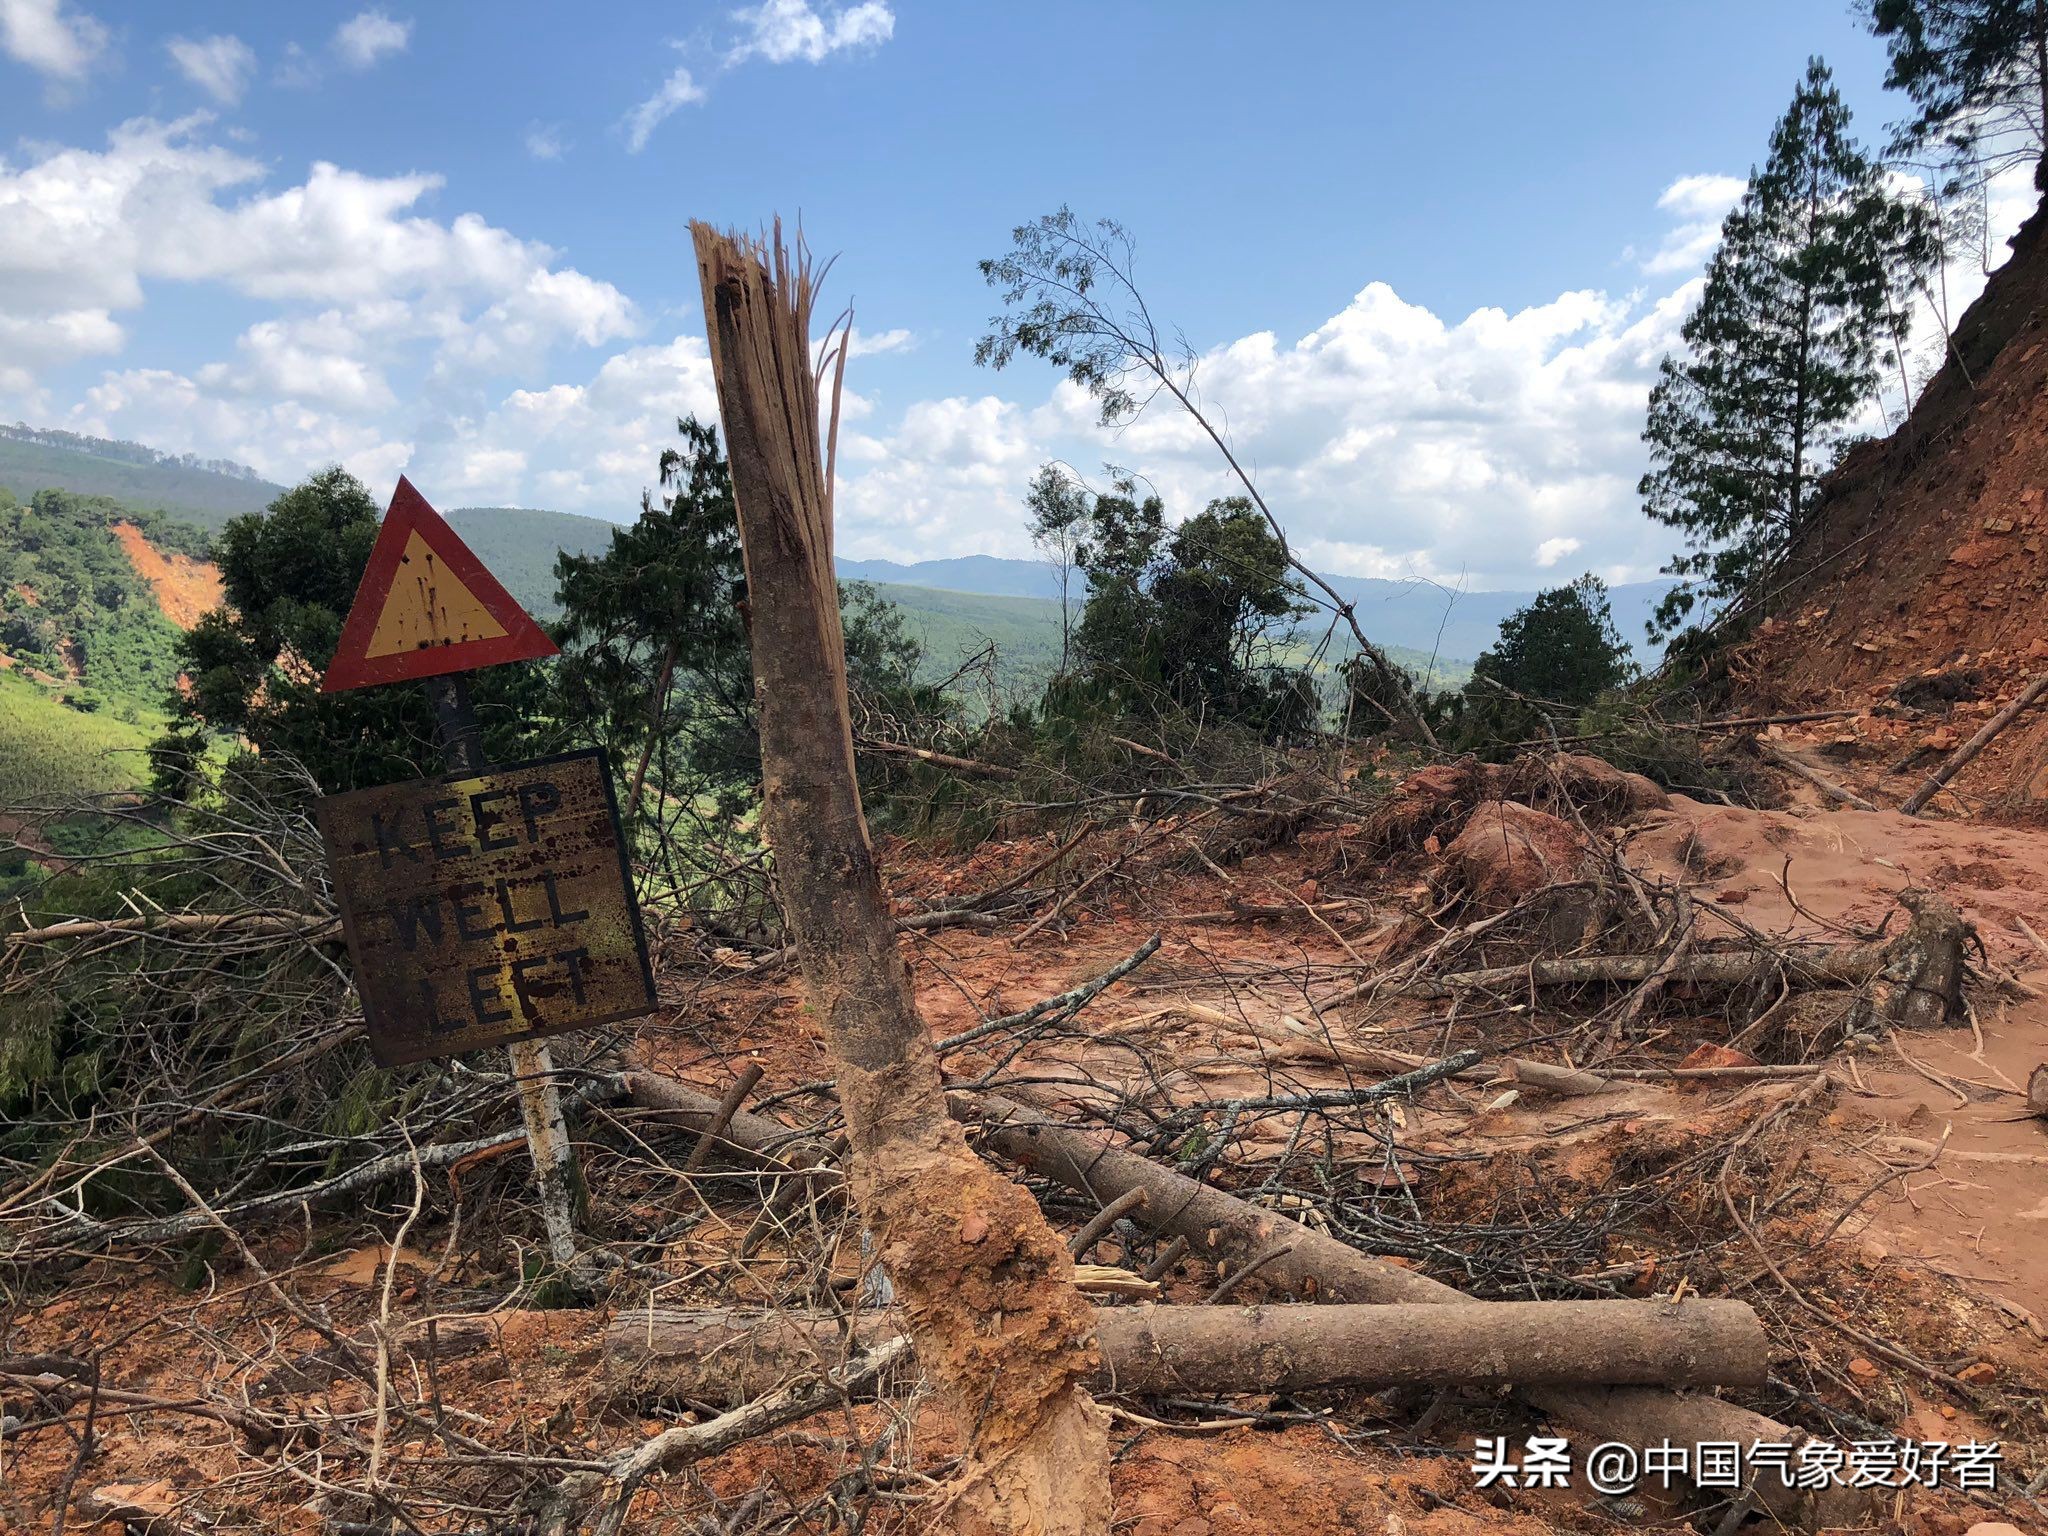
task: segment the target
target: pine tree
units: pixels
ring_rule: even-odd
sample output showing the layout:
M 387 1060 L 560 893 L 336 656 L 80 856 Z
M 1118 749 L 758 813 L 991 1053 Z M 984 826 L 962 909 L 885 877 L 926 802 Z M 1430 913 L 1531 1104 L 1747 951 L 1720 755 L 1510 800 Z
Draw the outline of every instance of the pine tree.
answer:
M 2048 139 L 2048 0 L 1867 0 L 1870 31 L 1885 41 L 1891 62 L 1885 85 L 1906 93 L 1920 112 L 1899 127 L 1892 146 L 1896 152 L 1919 154 L 1931 149 L 1952 165 L 1960 181 L 1977 180 L 2017 164 L 2034 163 L 2036 186 L 2048 191 L 2048 164 L 2040 159 Z
M 1653 466 L 1638 485 L 1647 516 L 1681 530 L 1688 546 L 1665 570 L 1690 579 L 1659 608 L 1657 627 L 1668 635 L 1702 600 L 1714 606 L 1743 593 L 1812 522 L 1821 482 L 1848 425 L 1874 390 L 1882 348 L 1908 312 L 1903 290 L 1932 249 L 1924 212 L 1889 193 L 1881 168 L 1849 138 L 1849 114 L 1824 63 L 1815 58 L 1771 139 L 1768 157 L 1725 222 L 1699 304 L 1681 329 L 1685 354 L 1663 359 L 1643 435 Z

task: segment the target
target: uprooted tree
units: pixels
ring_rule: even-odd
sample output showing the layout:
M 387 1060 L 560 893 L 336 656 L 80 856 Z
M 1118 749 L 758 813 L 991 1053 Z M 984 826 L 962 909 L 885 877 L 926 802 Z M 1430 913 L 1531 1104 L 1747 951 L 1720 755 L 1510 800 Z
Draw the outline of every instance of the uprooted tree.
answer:
M 1072 1285 L 1072 1260 L 1028 1193 L 980 1161 L 950 1118 L 935 1055 L 914 1003 L 858 795 L 834 569 L 830 469 L 820 463 L 819 377 L 808 342 L 813 290 L 808 260 L 783 248 L 723 233 L 699 222 L 693 228 L 722 420 L 726 426 L 748 583 L 764 784 L 764 822 L 809 999 L 836 1061 L 851 1158 L 850 1185 L 924 1364 L 958 1417 L 970 1451 L 953 1506 L 964 1531 L 1106 1533 L 1110 1516 L 1105 1419 L 1082 1386 L 1096 1363 L 1092 1315 Z

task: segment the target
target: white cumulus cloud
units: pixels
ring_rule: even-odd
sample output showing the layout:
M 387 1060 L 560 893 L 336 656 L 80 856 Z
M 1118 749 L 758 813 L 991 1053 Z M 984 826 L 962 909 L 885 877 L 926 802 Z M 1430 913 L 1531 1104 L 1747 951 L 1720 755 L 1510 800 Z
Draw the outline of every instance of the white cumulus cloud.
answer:
M 276 309 L 245 328 L 229 355 L 180 370 L 117 368 L 71 409 L 74 425 L 241 459 L 291 478 L 329 457 L 374 466 L 398 464 L 416 423 L 460 418 L 462 399 L 543 370 L 557 349 L 616 343 L 639 330 L 639 313 L 621 290 L 562 263 L 555 252 L 469 213 L 436 218 L 423 210 L 442 185 L 432 174 L 377 178 L 320 162 L 299 182 L 269 187 L 264 164 L 209 139 L 204 115 L 166 124 L 140 118 L 111 131 L 104 149 L 58 148 L 23 166 L 0 163 L 0 390 L 17 414 L 45 415 L 44 375 L 50 366 L 120 351 L 126 339 L 120 318 L 172 285 L 217 288 Z
M 164 45 L 175 65 L 184 76 L 224 106 L 233 106 L 240 101 L 255 70 L 257 62 L 254 52 L 244 41 L 232 35 L 217 35 L 200 39 L 173 37 Z
M 1703 268 L 1719 241 L 1722 222 L 1747 189 L 1745 178 L 1716 173 L 1683 176 L 1670 183 L 1657 202 L 1675 221 L 1655 250 L 1642 260 L 1642 270 L 1649 275 L 1692 274 Z
M 734 12 L 734 19 L 744 24 L 747 34 L 726 55 L 729 66 L 755 57 L 777 64 L 800 60 L 814 64 L 841 50 L 878 46 L 892 37 L 896 18 L 886 0 L 869 0 L 821 12 L 806 0 L 763 0 L 762 4 Z
M 410 19 L 396 20 L 381 9 L 371 9 L 359 13 L 341 25 L 333 36 L 333 48 L 345 65 L 353 69 L 368 69 L 389 55 L 404 51 L 409 43 L 414 23 Z
M 79 81 L 104 51 L 110 38 L 107 28 L 91 14 L 71 8 L 64 0 L 0 0 L 0 50 L 16 61 L 61 81 Z
M 1535 556 L 1536 564 L 1539 568 L 1548 569 L 1554 567 L 1564 557 L 1576 552 L 1582 545 L 1582 541 L 1573 537 L 1556 537 L 1543 541 L 1537 548 Z

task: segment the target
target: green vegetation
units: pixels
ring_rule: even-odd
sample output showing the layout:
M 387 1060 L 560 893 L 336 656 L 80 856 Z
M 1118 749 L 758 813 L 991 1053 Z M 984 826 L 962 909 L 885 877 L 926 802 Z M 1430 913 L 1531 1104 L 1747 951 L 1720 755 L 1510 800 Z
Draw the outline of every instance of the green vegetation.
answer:
M 552 708 L 568 731 L 609 748 L 619 762 L 648 760 L 653 783 L 691 800 L 707 794 L 732 807 L 751 799 L 758 772 L 745 574 L 729 472 L 715 429 L 690 417 L 678 421 L 683 447 L 664 451 L 658 464 L 662 494 L 644 497 L 642 516 L 630 525 L 609 526 L 609 544 L 599 555 L 562 554 L 556 563 L 562 654 L 554 669 Z M 928 718 L 942 707 L 936 690 L 919 682 L 922 648 L 894 607 L 864 583 L 843 583 L 840 591 L 850 685 L 866 710 L 891 719 Z
M 1891 62 L 1885 85 L 1906 93 L 1919 111 L 1896 130 L 1893 152 L 1916 157 L 1931 150 L 1966 183 L 1978 183 L 2010 166 L 2035 162 L 2037 187 L 2044 183 L 2040 163 L 2048 115 L 2048 7 L 2021 0 L 1866 0 L 1871 31 L 1885 41 Z
M 146 777 L 147 730 L 109 713 L 82 714 L 58 700 L 45 689 L 8 671 L 0 671 L 0 807 L 52 803 L 78 796 L 130 788 Z
M 206 538 L 197 530 L 150 512 L 133 512 L 107 500 L 59 490 L 40 490 L 26 507 L 0 488 L 0 649 L 22 669 L 42 673 L 80 712 L 109 712 L 132 724 L 154 719 L 178 672 L 178 630 L 163 616 L 155 596 L 110 531 L 116 520 L 135 521 L 154 545 L 179 553 L 204 555 Z
M 24 499 L 43 489 L 63 489 L 84 496 L 109 498 L 130 508 L 156 510 L 208 530 L 218 529 L 232 516 L 259 511 L 282 490 L 237 464 L 163 454 L 138 444 L 18 426 L 0 428 L 0 485 Z
M 1849 115 L 1825 65 L 1815 58 L 1772 135 L 1768 157 L 1725 222 L 1700 303 L 1683 325 L 1684 356 L 1664 359 L 1643 435 L 1653 464 L 1638 487 L 1647 516 L 1681 531 L 1687 547 L 1665 569 L 1692 581 L 1667 595 L 1656 620 L 1666 634 L 1678 629 L 1698 603 L 1722 604 L 1747 592 L 1810 526 L 1821 497 L 1821 480 L 1851 421 L 1872 396 L 1881 359 L 1905 337 L 1912 279 L 1934 253 L 1924 211 L 1894 196 L 1883 167 L 1863 154 L 1848 134 Z
M 418 688 L 379 687 L 322 695 L 318 680 L 338 645 L 341 628 L 375 541 L 381 510 L 365 488 L 345 471 L 334 467 L 277 496 L 266 513 L 231 519 L 214 542 L 225 602 L 180 639 L 177 652 L 191 685 L 175 699 L 172 728 L 155 744 L 155 780 L 167 793 L 190 793 L 212 737 L 239 736 L 262 753 L 288 753 L 330 792 L 438 773 L 441 761 L 429 705 Z M 489 759 L 510 760 L 545 749 L 551 737 L 542 671 L 529 667 L 494 667 L 472 674 L 471 688 Z
M 1433 700 L 1439 736 L 1462 749 L 1486 755 L 1509 754 L 1525 743 L 1542 740 L 1550 729 L 1570 735 L 1583 712 L 1623 689 L 1634 678 L 1625 647 L 1614 625 L 1604 583 L 1589 573 L 1568 585 L 1540 593 L 1535 600 L 1503 622 L 1498 643 L 1478 658 L 1464 690 Z
M 1317 688 L 1306 669 L 1287 665 L 1281 653 L 1306 607 L 1283 546 L 1253 505 L 1242 496 L 1214 501 L 1202 512 L 1171 528 L 1157 494 L 1138 497 L 1132 481 L 1121 480 L 1100 496 L 1076 490 L 1074 561 L 1087 579 L 1089 594 L 1072 635 L 1070 664 L 1048 691 L 1046 709 L 1061 713 L 1083 704 L 1121 714 L 1148 713 L 1163 703 L 1191 714 L 1237 722 L 1262 736 L 1292 738 L 1312 728 L 1321 709 Z

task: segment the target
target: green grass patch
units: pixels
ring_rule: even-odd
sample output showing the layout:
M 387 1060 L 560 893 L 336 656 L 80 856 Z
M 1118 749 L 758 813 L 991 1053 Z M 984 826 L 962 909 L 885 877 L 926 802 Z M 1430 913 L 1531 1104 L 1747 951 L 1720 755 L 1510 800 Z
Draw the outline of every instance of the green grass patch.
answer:
M 80 796 L 131 789 L 148 780 L 145 750 L 154 728 L 104 713 L 82 713 L 60 702 L 35 683 L 0 672 L 0 807 L 51 802 Z

